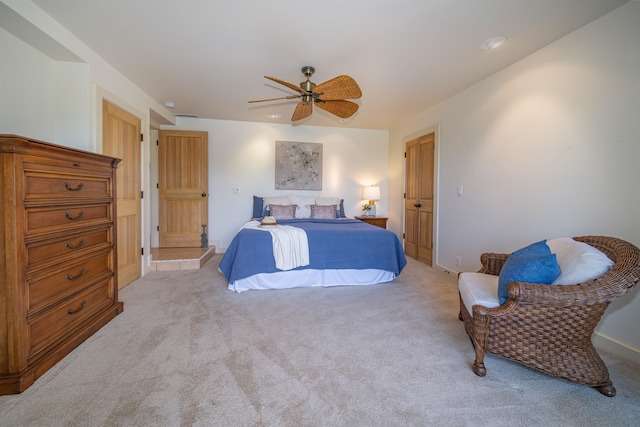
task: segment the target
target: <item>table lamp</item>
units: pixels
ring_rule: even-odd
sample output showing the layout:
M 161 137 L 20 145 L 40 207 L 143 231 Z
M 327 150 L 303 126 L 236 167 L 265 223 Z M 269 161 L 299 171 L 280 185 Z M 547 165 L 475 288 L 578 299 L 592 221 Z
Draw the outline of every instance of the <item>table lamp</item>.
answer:
M 365 215 L 370 216 L 376 216 L 376 210 L 375 201 L 380 200 L 380 186 L 367 186 L 363 188 L 363 193 L 362 198 L 369 201 L 369 205 L 371 209 L 367 211 Z

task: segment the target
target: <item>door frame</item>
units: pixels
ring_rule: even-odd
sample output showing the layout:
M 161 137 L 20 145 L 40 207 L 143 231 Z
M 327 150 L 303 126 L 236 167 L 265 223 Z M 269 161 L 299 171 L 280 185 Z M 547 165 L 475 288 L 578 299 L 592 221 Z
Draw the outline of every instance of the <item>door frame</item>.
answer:
M 448 271 L 440 265 L 439 260 L 438 244 L 439 238 L 439 168 L 440 146 L 440 124 L 436 124 L 402 137 L 402 150 L 406 153 L 406 143 L 427 134 L 434 133 L 434 175 L 433 180 L 434 184 L 433 193 L 433 215 L 432 234 L 433 238 L 432 259 L 432 268 L 436 268 L 443 271 Z M 403 237 L 402 242 L 404 247 L 406 228 L 406 210 L 405 201 L 407 174 L 406 160 L 403 154 L 403 174 L 401 206 L 402 218 L 402 229 Z

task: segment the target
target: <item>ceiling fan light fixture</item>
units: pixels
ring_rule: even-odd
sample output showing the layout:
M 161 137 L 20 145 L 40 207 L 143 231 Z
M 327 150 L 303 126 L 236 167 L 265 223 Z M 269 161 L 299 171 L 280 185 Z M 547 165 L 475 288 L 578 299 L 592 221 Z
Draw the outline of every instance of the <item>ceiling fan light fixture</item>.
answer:
M 506 37 L 502 36 L 496 36 L 488 39 L 483 42 L 480 46 L 481 50 L 485 51 L 489 51 L 497 48 L 505 44 L 506 42 Z

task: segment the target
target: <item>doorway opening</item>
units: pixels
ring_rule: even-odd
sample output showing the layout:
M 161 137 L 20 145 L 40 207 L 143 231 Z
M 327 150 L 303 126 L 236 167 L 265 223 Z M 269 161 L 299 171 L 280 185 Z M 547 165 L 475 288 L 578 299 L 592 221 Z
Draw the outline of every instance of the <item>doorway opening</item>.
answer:
M 152 150 L 152 186 L 152 204 L 155 208 L 152 217 L 153 230 L 152 234 L 151 271 L 198 269 L 208 261 L 215 253 L 215 247 L 208 244 L 208 132 L 201 131 L 153 130 L 152 135 L 157 141 L 156 150 Z

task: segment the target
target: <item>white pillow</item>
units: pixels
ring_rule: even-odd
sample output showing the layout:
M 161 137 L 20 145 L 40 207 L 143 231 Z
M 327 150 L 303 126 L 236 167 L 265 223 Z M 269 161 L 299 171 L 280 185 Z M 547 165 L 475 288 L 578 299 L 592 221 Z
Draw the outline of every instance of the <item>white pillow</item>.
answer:
M 551 284 L 556 285 L 562 285 L 583 283 L 594 279 L 600 276 L 609 270 L 613 266 L 614 262 L 602 252 L 590 245 L 585 243 L 576 241 L 570 238 L 556 238 L 546 242 L 552 253 L 555 253 L 561 272 L 560 276 Z
M 278 197 L 264 197 L 263 200 L 263 210 L 268 209 L 271 204 L 278 205 L 286 206 L 287 205 L 291 205 L 291 196 L 280 196 Z
M 311 214 L 310 205 L 315 204 L 315 197 L 298 196 L 292 195 L 290 198 L 292 204 L 297 205 L 295 214 L 295 218 L 303 219 L 306 218 L 310 218 Z
M 326 198 L 316 198 L 315 200 L 315 204 L 318 205 L 322 206 L 335 205 L 339 208 L 340 198 L 328 197 Z

